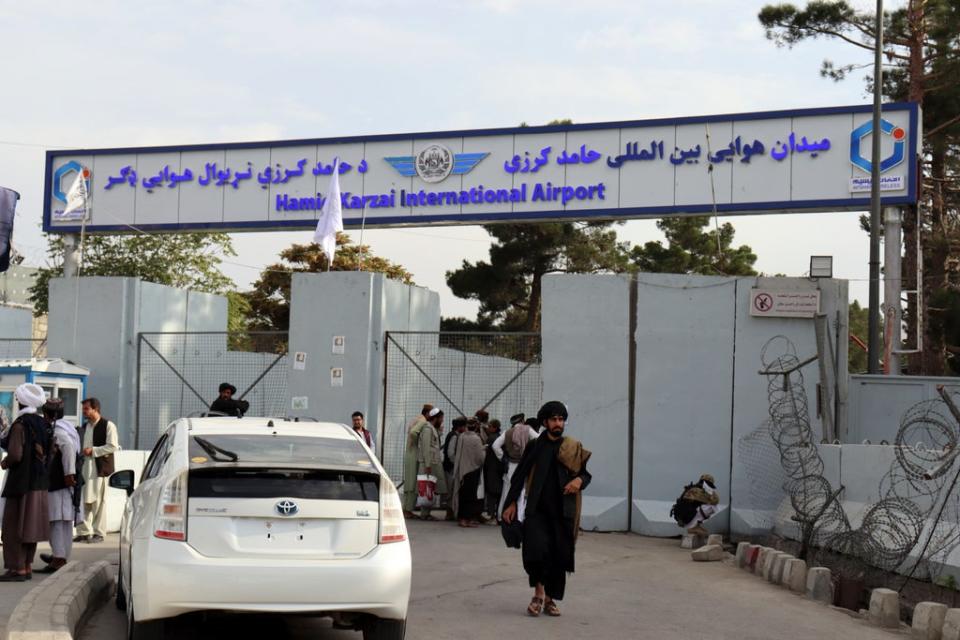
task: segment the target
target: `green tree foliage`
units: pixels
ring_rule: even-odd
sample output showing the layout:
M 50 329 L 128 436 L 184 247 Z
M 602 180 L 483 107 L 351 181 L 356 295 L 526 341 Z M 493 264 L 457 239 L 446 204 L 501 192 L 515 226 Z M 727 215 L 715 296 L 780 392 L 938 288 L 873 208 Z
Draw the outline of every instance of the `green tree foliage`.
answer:
M 234 284 L 219 268 L 223 257 L 236 255 L 229 236 L 221 233 L 183 233 L 179 234 L 151 234 L 112 236 L 88 236 L 84 239 L 82 276 L 113 276 L 136 277 L 148 282 L 212 293 L 223 294 Z M 64 238 L 60 235 L 49 235 L 48 240 L 48 266 L 40 268 L 35 283 L 29 289 L 35 315 L 39 316 L 48 312 L 48 286 L 50 279 L 63 276 Z
M 489 225 L 484 227 L 494 238 L 489 260 L 472 263 L 465 261 L 459 269 L 446 272 L 446 282 L 456 296 L 481 302 L 476 321 L 460 318 L 443 319 L 443 330 L 477 330 L 540 331 L 541 277 L 551 273 L 618 273 L 630 271 L 716 275 L 753 275 L 756 256 L 748 245 L 733 248 L 734 227 L 728 222 L 719 227 L 719 247 L 716 229 L 704 230 L 710 221 L 706 216 L 660 220 L 657 224 L 666 237 L 667 244 L 655 241 L 632 247 L 628 243 L 619 241 L 611 223 L 556 223 Z
M 304 244 L 294 244 L 280 253 L 281 262 L 267 266 L 254 284 L 253 290 L 243 295 L 249 304 L 249 321 L 246 328 L 250 330 L 289 330 L 291 283 L 291 274 L 295 272 L 327 272 L 327 258 L 317 243 Z M 364 245 L 362 249 L 362 271 L 384 273 L 389 278 L 413 285 L 413 276 L 402 266 L 371 254 L 368 246 Z M 330 271 L 356 271 L 361 263 L 361 247 L 352 243 L 348 235 L 338 232 L 337 247 Z
M 863 346 L 867 343 L 868 327 L 868 310 L 861 307 L 858 300 L 849 305 L 848 317 L 850 338 L 848 342 L 848 370 L 851 374 L 868 372 L 867 354 Z
M 541 325 L 542 276 L 553 273 L 618 273 L 636 271 L 742 275 L 755 273 L 751 267 L 757 258 L 749 247 L 743 246 L 731 251 L 734 230 L 732 224 L 726 223 L 720 227 L 720 248 L 718 252 L 716 231 L 702 232 L 710 219 L 706 217 L 661 220 L 657 226 L 667 235 L 668 247 L 656 241 L 632 249 L 629 242 L 619 242 L 613 222 L 567 222 L 485 225 L 484 229 L 494 238 L 487 261 L 463 262 L 460 268 L 446 273 L 446 283 L 457 297 L 480 301 L 477 319 L 443 318 L 441 328 L 446 331 L 481 331 L 498 330 L 539 332 Z M 552 120 L 548 125 L 572 125 L 572 119 Z
M 715 229 L 704 230 L 711 222 L 710 218 L 705 216 L 660 219 L 656 225 L 666 236 L 667 246 L 660 241 L 652 241 L 630 249 L 630 262 L 638 271 L 645 272 L 715 275 L 756 275 L 753 266 L 757 257 L 746 244 L 733 249 L 734 226 L 728 222 Z
M 460 318 L 444 323 L 444 329 L 498 329 L 514 331 L 540 331 L 541 278 L 549 273 L 597 273 L 626 271 L 628 264 L 625 245 L 617 240 L 616 233 L 608 222 L 574 223 L 559 223 L 485 225 L 484 229 L 496 240 L 490 248 L 489 261 L 464 262 L 460 268 L 446 273 L 446 282 L 456 296 L 480 301 L 480 307 L 476 324 Z
M 906 215 L 904 221 L 904 242 L 903 281 L 905 289 L 916 289 L 917 237 L 919 233 L 923 259 L 923 299 L 928 302 L 924 315 L 922 354 L 911 358 L 909 372 L 936 375 L 944 373 L 947 353 L 952 353 L 956 343 L 948 342 L 947 327 L 960 321 L 946 317 L 958 306 L 946 302 L 960 290 L 960 282 L 954 282 L 951 267 L 960 260 L 960 144 L 960 60 L 960 5 L 954 0 L 907 0 L 906 5 L 884 15 L 884 50 L 885 66 L 882 90 L 887 99 L 915 101 L 923 106 L 923 152 L 920 167 L 922 179 L 919 207 Z M 874 14 L 854 7 L 844 0 L 813 0 L 803 8 L 790 4 L 767 5 L 759 12 L 759 21 L 767 29 L 767 37 L 779 46 L 791 47 L 801 42 L 823 38 L 843 41 L 862 51 L 874 51 Z M 837 64 L 827 59 L 821 66 L 821 75 L 838 81 L 848 77 L 849 73 L 868 64 Z M 915 297 L 911 295 L 905 317 L 908 335 L 915 335 L 919 315 Z M 872 91 L 872 77 L 867 77 L 868 89 Z

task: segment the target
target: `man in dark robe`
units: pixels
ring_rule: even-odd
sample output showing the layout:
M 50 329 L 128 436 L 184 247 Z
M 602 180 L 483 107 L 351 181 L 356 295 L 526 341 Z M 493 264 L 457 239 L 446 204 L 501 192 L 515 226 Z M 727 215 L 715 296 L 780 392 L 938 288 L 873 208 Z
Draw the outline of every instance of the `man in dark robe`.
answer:
M 484 510 L 489 519 L 499 521 L 499 515 L 498 508 L 500 503 L 503 486 L 504 465 L 493 450 L 493 443 L 497 441 L 501 433 L 500 420 L 494 419 L 489 421 L 486 428 L 486 446 L 483 472 L 484 498 Z
M 230 416 L 242 417 L 249 409 L 249 403 L 243 399 L 236 400 L 232 398 L 237 392 L 236 387 L 229 383 L 225 382 L 219 386 L 219 397 L 210 405 L 210 411 L 224 414 Z
M 561 615 L 556 602 L 564 597 L 566 573 L 574 571 L 575 544 L 579 529 L 582 490 L 588 487 L 591 477 L 585 466 L 591 455 L 576 439 L 562 436 L 568 413 L 566 407 L 559 401 L 549 401 L 538 411 L 538 422 L 546 428 L 535 441 L 527 447 L 512 478 L 502 517 L 508 524 L 518 517 L 523 523 L 522 560 L 534 595 L 527 609 L 528 615 L 537 616 L 543 611 L 552 616 Z
M 46 462 L 51 450 L 51 431 L 48 424 L 36 411 L 46 400 L 43 388 L 31 383 L 25 383 L 16 388 L 15 395 L 20 410 L 8 433 L 5 444 L 7 455 L 0 464 L 7 474 L 2 494 L 5 500 L 2 522 L 2 537 L 5 572 L 0 577 L 2 582 L 18 582 L 30 579 L 32 575 L 32 565 L 38 542 L 49 539 L 48 487 L 49 481 Z

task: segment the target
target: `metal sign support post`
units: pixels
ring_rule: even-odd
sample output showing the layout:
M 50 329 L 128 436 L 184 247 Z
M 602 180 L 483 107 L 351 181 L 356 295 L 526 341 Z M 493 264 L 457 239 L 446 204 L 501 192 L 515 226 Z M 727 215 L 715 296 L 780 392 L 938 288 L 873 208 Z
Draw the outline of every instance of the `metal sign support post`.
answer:
M 881 221 L 880 182 L 881 148 L 881 109 L 882 75 L 883 23 L 883 0 L 876 0 L 876 27 L 874 55 L 874 95 L 872 131 L 871 182 L 870 247 L 869 266 L 868 353 L 868 373 L 877 375 L 880 371 L 879 363 L 880 357 L 880 331 L 878 314 L 879 308 L 879 286 L 880 272 L 879 237 Z
M 80 253 L 79 249 L 80 239 L 79 234 L 72 233 L 68 234 L 64 234 L 64 249 L 63 278 L 69 278 L 77 276 L 79 272 L 80 258 Z
M 902 335 L 901 273 L 901 234 L 902 212 L 898 207 L 889 207 L 885 209 L 884 236 L 884 375 L 900 375 L 901 371 L 900 356 Z

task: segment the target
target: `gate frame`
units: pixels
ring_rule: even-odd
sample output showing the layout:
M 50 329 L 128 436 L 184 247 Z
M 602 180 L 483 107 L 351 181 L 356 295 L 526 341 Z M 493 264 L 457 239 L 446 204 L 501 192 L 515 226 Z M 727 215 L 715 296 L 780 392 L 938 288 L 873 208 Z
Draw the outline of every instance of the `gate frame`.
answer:
M 203 397 L 157 349 L 146 336 L 179 336 L 224 335 L 228 337 L 232 334 L 261 335 L 284 335 L 288 338 L 286 348 L 282 354 L 278 354 L 274 361 L 237 397 L 241 399 L 248 393 L 284 358 L 289 355 L 289 331 L 253 330 L 242 332 L 226 331 L 171 331 L 167 332 L 149 331 L 142 331 L 137 333 L 136 381 L 134 396 L 134 415 L 135 419 L 134 448 L 139 450 L 140 440 L 140 408 L 142 352 L 142 346 L 145 341 L 149 347 L 190 391 L 205 404 L 209 404 Z M 231 351 L 228 342 L 227 351 Z M 263 352 L 248 352 L 252 353 L 265 353 Z
M 385 463 L 384 458 L 386 446 L 389 367 L 389 349 L 390 341 L 394 343 L 404 357 L 412 363 L 417 369 L 446 400 L 463 415 L 462 411 L 424 371 L 392 336 L 397 335 L 428 335 L 493 336 L 538 337 L 540 340 L 537 360 L 531 360 L 516 374 L 488 401 L 480 408 L 485 408 L 493 402 L 534 364 L 542 365 L 543 357 L 542 332 L 478 331 L 405 331 L 385 331 L 384 336 L 382 392 L 380 421 L 381 429 L 380 437 L 379 458 L 382 465 Z

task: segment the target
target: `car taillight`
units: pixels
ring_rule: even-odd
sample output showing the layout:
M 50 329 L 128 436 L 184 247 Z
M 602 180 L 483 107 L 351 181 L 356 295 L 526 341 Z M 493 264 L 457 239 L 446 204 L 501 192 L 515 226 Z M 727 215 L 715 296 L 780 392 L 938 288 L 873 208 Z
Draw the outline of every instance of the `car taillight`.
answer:
M 157 507 L 155 537 L 172 540 L 186 541 L 187 485 L 188 476 L 186 471 L 172 479 L 163 487 Z
M 379 540 L 381 544 L 400 542 L 407 539 L 407 535 L 400 497 L 392 482 L 385 475 L 381 477 L 380 488 L 380 516 L 379 520 L 380 530 Z

